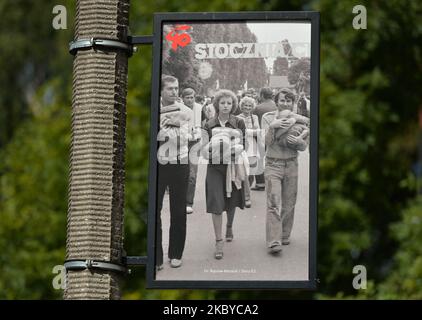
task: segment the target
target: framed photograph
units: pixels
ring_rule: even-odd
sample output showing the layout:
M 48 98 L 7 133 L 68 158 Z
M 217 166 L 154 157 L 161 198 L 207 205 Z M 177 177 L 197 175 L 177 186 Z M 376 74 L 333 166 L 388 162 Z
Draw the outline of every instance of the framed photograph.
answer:
M 319 12 L 242 12 L 238 13 L 161 13 L 154 16 L 153 64 L 150 147 L 147 286 L 153 288 L 295 289 L 316 289 L 316 260 L 318 177 L 319 44 Z

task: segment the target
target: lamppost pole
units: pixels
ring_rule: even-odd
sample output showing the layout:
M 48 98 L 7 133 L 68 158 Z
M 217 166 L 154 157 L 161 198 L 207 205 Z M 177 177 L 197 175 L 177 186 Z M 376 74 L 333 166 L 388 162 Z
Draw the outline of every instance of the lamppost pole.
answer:
M 78 0 L 77 5 L 75 31 L 73 77 L 72 120 L 72 138 L 70 162 L 70 173 L 66 255 L 67 265 L 67 278 L 64 299 L 117 299 L 121 298 L 120 282 L 122 274 L 119 270 L 119 266 L 122 262 L 123 242 L 124 171 L 127 78 L 128 64 L 128 53 L 124 46 L 127 40 L 130 0 Z M 80 45 L 84 42 L 89 44 L 84 47 Z M 86 268 L 81 267 L 85 262 Z

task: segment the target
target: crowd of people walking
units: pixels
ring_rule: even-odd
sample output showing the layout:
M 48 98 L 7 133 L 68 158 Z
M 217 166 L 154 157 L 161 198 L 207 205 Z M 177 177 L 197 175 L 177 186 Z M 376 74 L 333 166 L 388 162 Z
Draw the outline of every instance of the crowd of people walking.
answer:
M 219 90 L 211 97 L 198 96 L 193 88 L 185 88 L 179 93 L 179 79 L 169 75 L 162 75 L 161 82 L 160 123 L 157 138 L 159 144 L 157 156 L 158 164 L 157 222 L 156 237 L 156 270 L 164 268 L 161 215 L 165 193 L 168 192 L 170 212 L 170 222 L 168 256 L 171 267 L 176 268 L 181 266 L 187 231 L 187 214 L 210 214 L 215 237 L 214 259 L 224 259 L 224 245 L 233 241 L 236 232 L 242 232 L 234 228 L 236 211 L 254 207 L 254 192 L 266 192 L 266 247 L 270 255 L 279 256 L 283 245 L 289 245 L 293 225 L 298 185 L 298 152 L 305 151 L 309 142 L 309 128 L 310 100 L 304 94 L 289 88 L 272 89 L 267 87 L 235 93 L 226 89 Z M 194 212 L 195 192 L 198 187 L 205 185 L 206 212 Z M 201 159 L 207 162 L 205 183 L 197 183 L 198 164 Z M 223 214 L 227 215 L 226 226 L 223 225 Z

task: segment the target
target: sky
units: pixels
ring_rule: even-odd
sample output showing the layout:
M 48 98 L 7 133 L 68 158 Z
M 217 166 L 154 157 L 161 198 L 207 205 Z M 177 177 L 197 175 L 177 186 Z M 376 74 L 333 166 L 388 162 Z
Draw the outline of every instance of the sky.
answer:
M 286 38 L 293 47 L 293 54 L 299 58 L 305 56 L 309 57 L 311 38 L 311 24 L 306 22 L 299 23 L 283 22 L 255 22 L 253 23 L 247 23 L 248 28 L 257 36 L 258 43 L 269 43 L 280 42 Z M 265 60 L 267 68 L 271 68 L 275 59 L 273 58 L 266 58 Z

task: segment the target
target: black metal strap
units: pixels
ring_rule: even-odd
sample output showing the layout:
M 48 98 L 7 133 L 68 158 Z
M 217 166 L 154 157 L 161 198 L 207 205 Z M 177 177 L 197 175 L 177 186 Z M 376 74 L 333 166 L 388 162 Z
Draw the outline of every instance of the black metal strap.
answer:
M 128 38 L 128 42 L 133 45 L 144 45 L 153 44 L 153 37 L 154 36 L 150 35 L 142 36 L 129 36 Z
M 126 51 L 131 56 L 133 52 L 133 47 L 131 44 L 115 40 L 93 38 L 89 39 L 82 39 L 70 42 L 69 45 L 69 52 L 73 55 L 75 55 L 77 51 L 81 49 L 100 48 L 100 47 L 118 49 Z
M 128 256 L 126 257 L 125 258 L 125 264 L 130 267 L 142 266 L 147 265 L 147 262 L 148 260 L 146 256 Z
M 117 272 L 122 273 L 127 273 L 128 271 L 126 267 L 122 265 L 107 261 L 102 261 L 92 260 L 86 259 L 88 260 L 71 260 L 65 261 L 64 265 L 66 270 L 69 270 L 80 271 L 88 269 L 89 270 L 97 269 L 101 270 Z

